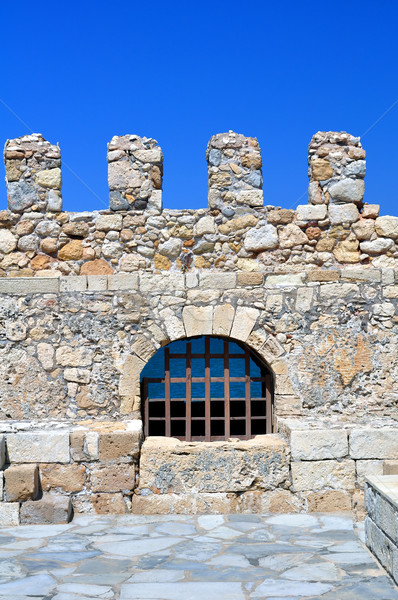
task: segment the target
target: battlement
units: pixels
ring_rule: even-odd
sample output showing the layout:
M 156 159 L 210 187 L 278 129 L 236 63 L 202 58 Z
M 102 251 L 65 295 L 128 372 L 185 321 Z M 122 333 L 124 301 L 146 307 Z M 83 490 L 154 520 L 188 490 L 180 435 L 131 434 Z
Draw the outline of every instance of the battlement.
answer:
M 16 277 L 114 274 L 141 270 L 152 271 L 193 271 L 203 269 L 264 272 L 271 267 L 285 273 L 303 268 L 338 268 L 347 264 L 380 268 L 397 266 L 398 217 L 379 217 L 379 206 L 364 204 L 366 155 L 359 138 L 344 132 L 317 132 L 309 144 L 308 166 L 309 186 L 308 202 L 294 210 L 264 205 L 261 151 L 257 139 L 231 132 L 214 135 L 209 142 L 206 153 L 209 180 L 208 209 L 171 210 L 162 208 L 163 153 L 156 140 L 135 135 L 114 136 L 108 145 L 109 210 L 77 213 L 62 211 L 62 178 L 60 149 L 37 134 L 7 141 L 4 150 L 8 199 L 8 210 L 0 212 L 0 275 Z

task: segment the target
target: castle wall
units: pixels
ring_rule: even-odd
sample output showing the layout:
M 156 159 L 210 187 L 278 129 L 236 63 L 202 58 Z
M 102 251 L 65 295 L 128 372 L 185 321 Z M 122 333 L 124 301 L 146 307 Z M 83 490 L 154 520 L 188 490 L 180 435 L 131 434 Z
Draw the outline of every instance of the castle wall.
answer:
M 59 151 L 36 135 L 8 142 L 5 150 L 9 208 L 0 212 L 0 417 L 6 446 L 10 435 L 24 436 L 54 428 L 63 432 L 68 445 L 56 469 L 79 473 L 79 483 L 67 491 L 56 478 L 44 490 L 72 497 L 76 510 L 138 510 L 173 510 L 186 504 L 169 489 L 153 500 L 139 483 L 139 469 L 148 473 L 147 450 L 141 455 L 140 371 L 161 345 L 185 337 L 212 333 L 240 340 L 259 353 L 275 375 L 274 429 L 285 445 L 283 454 L 288 463 L 288 475 L 273 485 L 275 508 L 283 496 L 289 510 L 321 510 L 343 502 L 345 507 L 359 504 L 363 479 L 367 472 L 380 473 L 385 461 L 397 459 L 395 446 L 368 457 L 368 448 L 352 453 L 350 432 L 359 427 L 365 439 L 371 431 L 395 430 L 397 394 L 398 217 L 379 216 L 379 206 L 363 204 L 365 157 L 359 139 L 344 133 L 317 133 L 309 147 L 309 204 L 290 210 L 263 206 L 261 156 L 257 141 L 231 132 L 212 137 L 207 150 L 209 169 L 209 209 L 194 210 L 161 210 L 162 154 L 156 141 L 129 135 L 113 139 L 108 148 L 110 210 L 91 213 L 65 213 L 60 210 L 61 181 Z M 217 503 L 203 496 L 201 507 L 213 506 L 215 510 L 261 510 L 272 505 L 267 485 L 260 489 L 252 482 L 245 491 L 253 496 L 237 501 L 245 490 L 219 489 Z M 99 436 L 134 428 L 131 452 L 120 451 L 110 460 L 88 450 Z M 327 452 L 309 430 L 345 436 L 347 449 Z M 310 449 L 304 456 L 293 449 L 294 430 L 309 439 Z M 107 470 L 111 463 L 116 483 L 110 490 L 92 470 Z M 45 482 L 49 450 L 43 445 L 43 455 L 34 458 Z M 25 463 L 7 450 L 3 457 L 5 475 L 12 465 Z M 79 461 L 72 445 L 79 430 L 84 458 Z M 121 482 L 116 475 L 128 463 L 130 470 L 130 485 Z M 3 507 L 11 503 L 6 480 Z M 39 502 L 31 496 L 14 500 Z

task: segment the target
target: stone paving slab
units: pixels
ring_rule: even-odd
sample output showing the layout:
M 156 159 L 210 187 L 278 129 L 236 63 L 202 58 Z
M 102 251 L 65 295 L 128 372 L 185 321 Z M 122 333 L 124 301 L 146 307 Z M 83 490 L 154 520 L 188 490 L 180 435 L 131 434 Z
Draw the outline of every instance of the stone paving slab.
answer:
M 16 528 L 0 528 L 0 600 L 170 600 L 398 600 L 398 590 L 363 544 L 363 531 L 347 515 L 252 515 L 237 514 L 190 516 L 179 515 L 159 516 L 78 516 L 68 525 L 23 526 Z

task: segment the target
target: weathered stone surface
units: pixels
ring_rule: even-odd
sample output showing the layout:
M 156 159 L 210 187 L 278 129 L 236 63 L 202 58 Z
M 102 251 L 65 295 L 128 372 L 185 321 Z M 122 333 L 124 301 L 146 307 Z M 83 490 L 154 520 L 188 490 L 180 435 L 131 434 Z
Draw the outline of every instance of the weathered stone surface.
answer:
M 305 493 L 305 499 L 307 503 L 308 512 L 325 513 L 332 512 L 351 511 L 351 496 L 349 493 L 342 491 L 330 490 L 326 490 L 321 492 L 313 492 Z
M 352 491 L 355 486 L 355 461 L 346 459 L 341 461 L 333 460 L 294 462 L 291 465 L 293 486 L 295 491 L 319 491 L 324 489 L 345 490 Z
M 121 493 L 99 493 L 93 495 L 92 500 L 92 505 L 94 509 L 97 514 L 123 514 L 127 512 L 127 506 Z
M 247 251 L 258 252 L 269 249 L 277 248 L 278 244 L 278 236 L 276 228 L 272 225 L 265 225 L 257 229 L 252 229 L 246 234 L 244 242 L 244 246 Z
M 161 494 L 173 493 L 214 492 L 239 492 L 252 488 L 268 490 L 282 486 L 288 477 L 287 446 L 277 435 L 267 435 L 244 441 L 214 442 L 209 443 L 201 442 L 181 442 L 174 438 L 166 438 L 152 437 L 145 440 L 141 451 L 139 492 Z
M 19 517 L 19 503 L 15 502 L 0 502 L 0 527 L 11 527 L 19 525 L 20 522 Z
M 62 346 L 58 348 L 55 354 L 57 364 L 62 366 L 75 367 L 86 367 L 92 365 L 93 355 L 93 350 L 88 348 L 80 347 L 82 348 L 73 348 L 69 346 Z
M 210 334 L 212 333 L 213 319 L 213 306 L 207 306 L 197 307 L 193 306 L 186 306 L 183 310 L 183 321 L 187 337 Z
M 61 465 L 57 464 L 40 464 L 40 478 L 42 490 L 45 492 L 57 489 L 67 492 L 80 492 L 85 484 L 86 480 L 86 471 L 84 465 L 74 464 L 65 464 Z
M 229 336 L 234 318 L 235 312 L 234 308 L 231 304 L 217 305 L 214 310 L 213 323 L 213 333 L 217 335 Z
M 380 429 L 370 428 L 358 428 L 352 430 L 349 437 L 350 457 L 357 459 L 393 459 L 398 458 L 398 438 L 397 429 L 387 428 Z
M 298 221 L 317 221 L 325 219 L 327 214 L 327 210 L 326 206 L 318 205 L 298 205 L 296 212 Z
M 242 341 L 246 341 L 250 334 L 257 320 L 259 315 L 259 311 L 254 308 L 246 308 L 238 307 L 235 312 L 235 316 L 231 331 L 231 337 Z
M 123 219 L 121 215 L 115 214 L 105 215 L 107 214 L 101 214 L 97 216 L 96 225 L 96 229 L 99 231 L 103 231 L 107 232 L 112 230 L 119 231 L 122 229 L 123 223 Z
M 42 187 L 60 190 L 62 186 L 62 180 L 61 169 L 57 168 L 52 169 L 39 171 L 36 176 L 36 183 Z
M 37 465 L 25 464 L 23 465 L 12 465 L 7 468 L 4 473 L 5 485 L 5 497 L 8 502 L 24 501 L 30 499 L 35 500 L 39 492 L 39 473 Z
M 341 204 L 342 203 L 348 203 L 361 204 L 364 194 L 364 181 L 360 179 L 359 180 L 347 178 L 333 183 L 329 187 L 329 191 L 331 203 Z
M 80 271 L 81 275 L 103 275 L 112 274 L 113 270 L 111 266 L 103 259 L 96 259 L 87 262 L 83 264 Z
M 390 216 L 382 216 L 375 219 L 375 225 L 376 233 L 380 236 L 387 238 L 398 239 L 398 217 Z
M 71 519 L 73 514 L 72 509 L 72 504 L 70 498 L 64 496 L 47 493 L 39 500 L 35 501 L 28 500 L 22 504 L 20 512 L 20 522 L 25 525 L 32 524 L 45 524 L 68 523 Z
M 130 493 L 135 487 L 135 469 L 134 465 L 120 464 L 122 465 L 108 465 L 104 467 L 97 467 L 93 468 L 90 474 L 91 488 L 92 492 L 121 492 Z
M 290 436 L 290 443 L 293 460 L 310 460 L 335 459 L 345 457 L 348 453 L 348 438 L 346 430 L 328 429 L 305 429 L 301 430 L 292 430 Z
M 78 260 L 82 259 L 83 255 L 83 249 L 81 240 L 73 240 L 68 243 L 59 250 L 58 254 L 58 258 L 63 261 L 72 260 Z
M 234 218 L 219 226 L 219 232 L 222 234 L 228 235 L 229 233 L 242 230 L 251 227 L 255 227 L 259 219 L 253 215 L 249 214 L 250 215 L 245 215 L 241 217 Z
M 359 212 L 357 206 L 354 204 L 347 204 L 339 205 L 331 204 L 329 207 L 328 213 L 331 225 L 336 225 L 344 223 L 354 223 L 359 220 Z
M 9 459 L 11 463 L 33 463 L 42 462 L 55 463 L 53 462 L 65 463 L 69 462 L 70 458 L 69 453 L 69 432 L 60 430 L 62 431 L 48 431 L 26 432 L 10 433 L 6 435 L 6 441 Z
M 295 246 L 307 243 L 309 242 L 307 235 L 297 226 L 293 224 L 289 224 L 279 232 L 279 240 L 281 248 L 291 248 Z
M 142 433 L 140 429 L 136 431 L 116 431 L 109 433 L 99 433 L 98 450 L 98 456 L 101 461 L 106 462 L 110 461 L 125 462 L 131 462 L 131 459 L 137 455 L 139 451 Z
M 0 230 L 0 250 L 3 254 L 7 254 L 11 252 L 16 248 L 17 244 L 17 239 L 10 231 L 6 230 Z
M 327 180 L 333 176 L 333 169 L 330 164 L 329 160 L 314 158 L 311 163 L 312 178 L 318 181 L 323 180 Z
M 360 247 L 361 251 L 372 256 L 382 254 L 392 249 L 394 245 L 394 241 L 392 239 L 384 238 L 380 238 L 370 241 L 365 241 L 360 243 Z
M 214 218 L 210 216 L 206 216 L 199 219 L 194 228 L 194 234 L 198 236 L 215 233 L 215 223 Z

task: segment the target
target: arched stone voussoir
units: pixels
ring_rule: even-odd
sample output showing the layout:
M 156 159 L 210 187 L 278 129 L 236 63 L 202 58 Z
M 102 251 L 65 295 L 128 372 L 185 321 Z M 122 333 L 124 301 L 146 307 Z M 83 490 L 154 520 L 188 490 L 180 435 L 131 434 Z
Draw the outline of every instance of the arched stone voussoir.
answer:
M 191 305 L 189 306 L 185 306 L 182 313 L 184 327 L 185 327 L 186 336 L 191 337 L 201 335 L 211 335 L 213 332 L 213 306 L 195 306 Z
M 235 314 L 235 309 L 231 304 L 227 303 L 222 305 L 218 305 L 214 308 L 213 319 L 213 334 L 218 335 L 229 337 L 231 330 Z
M 159 314 L 161 321 L 161 325 L 166 331 L 170 341 L 175 341 L 182 338 L 186 337 L 186 333 L 184 325 L 183 320 L 176 315 L 170 308 L 164 308 Z
M 141 398 L 140 391 L 140 374 L 147 362 L 135 354 L 128 354 L 125 359 L 121 369 L 121 373 L 119 381 L 120 411 L 122 415 L 127 415 L 136 410 L 140 409 Z
M 239 306 L 236 310 L 234 319 L 231 331 L 231 337 L 241 341 L 246 342 L 251 333 L 260 314 L 259 310 L 254 308 L 248 307 Z

